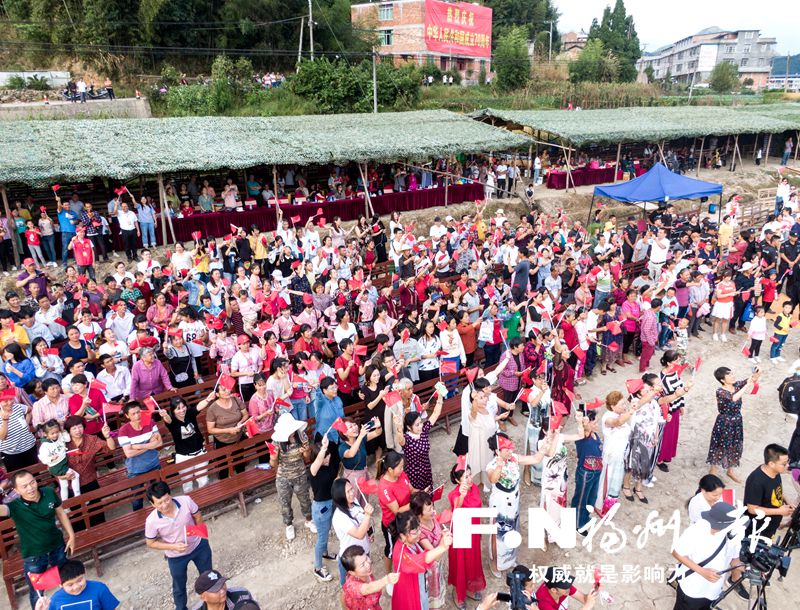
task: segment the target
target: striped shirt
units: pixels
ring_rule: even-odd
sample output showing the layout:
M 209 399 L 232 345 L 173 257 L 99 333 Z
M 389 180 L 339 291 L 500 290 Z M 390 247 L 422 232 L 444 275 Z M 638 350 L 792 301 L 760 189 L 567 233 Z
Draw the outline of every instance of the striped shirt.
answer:
M 3 412 L 3 423 L 7 428 L 7 435 L 5 440 L 0 441 L 0 453 L 14 455 L 22 453 L 31 449 L 36 443 L 35 437 L 32 433 L 26 419 L 27 409 L 25 405 L 17 403 L 12 405 L 12 411 L 6 422 L 5 417 L 5 412 Z

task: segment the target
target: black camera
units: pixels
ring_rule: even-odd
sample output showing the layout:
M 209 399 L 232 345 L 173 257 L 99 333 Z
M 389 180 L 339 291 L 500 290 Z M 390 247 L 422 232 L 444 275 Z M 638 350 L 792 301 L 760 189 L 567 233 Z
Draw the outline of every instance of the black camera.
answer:
M 785 577 L 788 571 L 791 559 L 786 550 L 778 546 L 771 545 L 763 541 L 759 540 L 756 545 L 755 549 L 751 549 L 751 537 L 746 537 L 742 542 L 739 557 L 741 562 L 748 565 L 754 570 L 762 573 L 777 569 L 781 576 Z
M 509 588 L 509 597 L 508 601 L 510 610 L 527 610 L 527 608 L 532 602 L 524 592 L 526 582 L 531 579 L 531 572 L 526 569 L 522 570 L 518 569 L 522 566 L 518 566 L 506 575 L 506 582 Z

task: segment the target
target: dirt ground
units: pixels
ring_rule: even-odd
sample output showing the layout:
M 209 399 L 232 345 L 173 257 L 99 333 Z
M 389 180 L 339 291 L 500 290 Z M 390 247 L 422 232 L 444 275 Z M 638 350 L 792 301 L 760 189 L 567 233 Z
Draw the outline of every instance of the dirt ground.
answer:
M 722 365 L 731 367 L 739 379 L 749 375 L 750 365 L 740 352 L 743 340 L 741 333 L 726 344 L 712 342 L 708 331 L 690 343 L 689 362 L 700 356 L 703 360 L 682 421 L 678 454 L 668 474 L 658 472 L 654 488 L 645 490 L 649 505 L 624 501 L 613 523 L 627 535 L 627 545 L 615 555 L 600 549 L 601 532 L 596 536 L 591 550 L 580 545 L 587 540 L 578 538 L 578 548 L 566 551 L 552 545 L 546 553 L 522 547 L 518 560 L 529 566 L 570 565 L 585 582 L 578 587 L 586 591 L 593 566 L 600 565 L 610 581 L 606 588 L 614 596 L 613 607 L 628 610 L 672 608 L 675 592 L 664 583 L 664 574 L 673 563 L 670 555 L 671 531 L 662 537 L 652 534 L 644 541 L 635 528 L 646 524 L 649 511 L 657 511 L 666 522 L 676 509 L 680 515 L 682 531 L 688 523 L 685 503 L 695 492 L 698 479 L 707 472 L 706 457 L 710 432 L 716 415 L 713 370 Z M 230 578 L 232 585 L 248 587 L 264 608 L 333 610 L 339 607 L 336 580 L 320 584 L 312 575 L 314 536 L 302 526 L 302 518 L 295 500 L 296 540 L 287 543 L 275 495 L 264 495 L 263 501 L 249 504 L 249 516 L 243 519 L 236 509 L 211 519 L 209 527 L 215 567 Z M 788 445 L 795 423 L 784 415 L 778 403 L 776 389 L 797 354 L 800 341 L 793 330 L 783 352 L 789 363 L 772 366 L 767 359 L 758 395 L 744 398 L 745 450 L 739 474 L 742 479 L 760 464 L 763 446 L 772 441 Z M 103 562 L 104 580 L 122 601 L 124 609 L 171 609 L 170 578 L 161 553 L 145 549 L 144 544 Z M 433 434 L 432 455 L 435 482 L 446 482 L 453 460 L 454 429 L 449 436 L 442 429 Z M 622 387 L 625 379 L 637 376 L 637 369 L 630 365 L 604 377 L 598 375 L 579 391 L 586 402 Z M 774 184 L 774 167 L 767 174 L 762 167 L 733 175 L 727 172 L 704 172 L 745 191 Z M 793 595 L 800 584 L 800 568 L 793 566 L 784 582 L 774 579 L 767 596 L 773 608 L 796 608 Z M 582 208 L 584 216 L 589 195 L 546 191 L 542 187 L 536 197 L 547 207 Z M 539 503 L 539 488 L 522 486 L 522 537 L 527 535 L 526 509 Z M 413 214 L 419 225 L 431 222 L 432 216 L 475 208 L 465 205 Z M 378 533 L 372 555 L 377 575 L 382 575 L 382 539 Z M 485 569 L 489 591 L 506 591 L 506 585 Z M 745 602 L 732 595 L 719 607 L 732 610 L 749 608 Z M 511 435 L 521 447 L 524 426 L 508 427 Z M 798 494 L 785 475 L 784 492 L 793 503 Z M 509 213 L 524 209 L 523 204 L 499 203 Z M 724 479 L 742 499 L 743 486 Z M 655 354 L 650 371 L 658 372 L 659 351 Z M 574 448 L 570 448 L 570 474 L 575 470 Z M 338 545 L 332 532 L 328 549 L 336 552 Z M 383 595 L 383 608 L 390 608 L 390 599 Z M 328 568 L 335 576 L 337 567 L 329 561 Z M 191 602 L 197 601 L 190 584 Z M 190 569 L 190 583 L 197 573 Z M 575 488 L 570 479 L 570 497 Z M 3 597 L 0 608 L 8 607 Z M 20 596 L 21 607 L 28 603 Z M 448 608 L 455 607 L 448 597 Z M 574 429 L 574 420 L 566 431 Z M 570 607 L 580 607 L 574 600 Z

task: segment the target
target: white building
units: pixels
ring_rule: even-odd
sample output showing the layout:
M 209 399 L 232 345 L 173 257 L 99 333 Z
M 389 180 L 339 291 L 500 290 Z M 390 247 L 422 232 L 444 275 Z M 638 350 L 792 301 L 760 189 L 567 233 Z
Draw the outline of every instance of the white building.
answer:
M 695 85 L 706 82 L 711 72 L 716 65 L 723 62 L 731 63 L 737 67 L 740 80 L 752 79 L 754 88 L 764 88 L 767 84 L 776 46 L 775 38 L 761 37 L 759 30 L 722 31 L 714 26 L 652 52 L 644 55 L 637 62 L 637 68 L 641 76 L 649 66 L 656 80 L 669 77 L 676 82 Z

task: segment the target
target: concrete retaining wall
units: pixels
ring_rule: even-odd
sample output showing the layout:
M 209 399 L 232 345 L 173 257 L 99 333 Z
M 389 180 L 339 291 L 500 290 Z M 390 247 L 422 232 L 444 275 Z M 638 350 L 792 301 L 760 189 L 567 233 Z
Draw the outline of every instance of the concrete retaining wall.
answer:
M 9 104 L 0 106 L 0 120 L 54 119 L 77 118 L 148 118 L 152 116 L 150 107 L 147 99 L 124 98 L 112 101 L 106 100 L 99 100 L 89 101 L 84 104 L 61 101 L 51 101 L 47 106 L 43 102 L 31 103 Z

